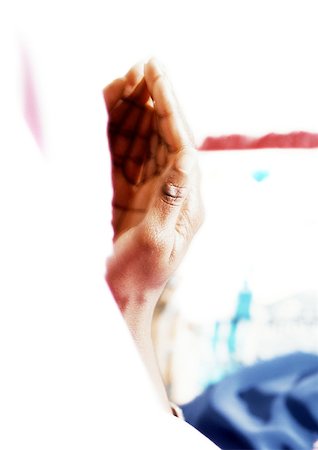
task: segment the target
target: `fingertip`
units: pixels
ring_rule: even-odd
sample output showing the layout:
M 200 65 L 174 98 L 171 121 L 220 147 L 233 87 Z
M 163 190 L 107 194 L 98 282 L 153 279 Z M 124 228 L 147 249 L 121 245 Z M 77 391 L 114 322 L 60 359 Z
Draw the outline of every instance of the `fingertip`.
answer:
M 150 57 L 146 64 L 148 67 L 152 67 L 158 71 L 159 73 L 160 71 L 162 72 L 164 71 L 163 66 L 163 65 L 159 59 L 157 57 L 153 56 L 151 57 Z
M 137 77 L 138 78 L 139 78 L 143 76 L 143 71 L 144 61 L 139 61 L 133 65 L 128 71 L 125 76 L 125 78 L 129 81 L 135 81 Z
M 126 85 L 125 89 L 124 96 L 128 96 L 132 91 L 141 81 L 144 76 L 144 61 L 139 61 L 129 69 L 124 78 L 126 81 Z
M 157 78 L 164 75 L 165 72 L 162 65 L 156 57 L 151 57 L 145 65 L 144 68 L 145 77 L 147 81 L 153 84 Z
M 125 86 L 126 82 L 124 78 L 117 78 L 103 89 L 103 95 L 106 106 L 108 113 L 113 108 L 121 96 L 125 88 Z

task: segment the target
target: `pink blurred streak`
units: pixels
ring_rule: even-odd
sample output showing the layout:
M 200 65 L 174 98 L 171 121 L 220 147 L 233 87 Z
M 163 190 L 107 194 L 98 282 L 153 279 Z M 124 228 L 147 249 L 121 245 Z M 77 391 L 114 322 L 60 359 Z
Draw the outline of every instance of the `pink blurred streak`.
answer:
M 43 131 L 40 112 L 38 97 L 33 69 L 30 60 L 29 56 L 25 48 L 23 46 L 21 49 L 22 83 L 23 109 L 25 118 L 31 132 L 41 151 L 44 151 Z

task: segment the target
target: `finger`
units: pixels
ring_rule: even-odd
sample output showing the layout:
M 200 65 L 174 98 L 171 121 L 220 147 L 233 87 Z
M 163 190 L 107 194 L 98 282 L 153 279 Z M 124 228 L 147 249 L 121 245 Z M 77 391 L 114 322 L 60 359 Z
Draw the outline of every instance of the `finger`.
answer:
M 112 124 L 119 125 L 121 129 L 130 130 L 134 129 L 135 126 L 144 111 L 144 108 L 148 108 L 146 104 L 149 97 L 149 92 L 144 79 L 143 78 L 130 94 L 128 97 L 123 97 L 118 103 L 111 111 L 110 120 Z
M 130 95 L 130 94 L 140 82 L 144 76 L 144 72 L 143 67 L 144 63 L 142 62 L 138 62 L 138 63 L 131 67 L 131 68 L 127 73 L 125 76 L 126 84 L 126 88 L 124 94 L 126 96 Z
M 172 166 L 168 171 L 160 188 L 159 196 L 155 201 L 149 213 L 149 221 L 160 230 L 167 230 L 171 233 L 171 229 L 176 229 L 180 213 L 183 206 L 188 197 L 191 186 L 191 179 L 194 170 L 197 164 L 197 157 L 195 149 L 187 147 L 187 148 L 179 153 Z
M 147 143 L 150 137 L 151 120 L 153 112 L 145 103 L 149 97 L 149 93 L 143 78 L 128 98 L 124 99 L 121 104 L 112 110 L 109 116 L 108 129 L 108 133 L 111 145 L 111 149 L 113 156 L 113 161 L 116 166 L 120 165 L 125 160 L 129 162 L 124 166 L 128 166 L 127 174 L 134 174 L 129 179 L 140 182 L 138 170 L 138 166 L 141 166 L 146 161 L 147 151 Z
M 104 99 L 108 113 L 112 110 L 119 100 L 123 95 L 125 89 L 126 83 L 127 83 L 125 78 L 118 78 L 104 88 L 103 93 Z
M 142 122 L 145 115 L 148 115 L 149 108 L 146 104 L 149 97 L 149 92 L 146 84 L 144 79 L 142 79 L 133 91 L 128 97 L 123 100 L 124 105 L 123 109 L 129 112 L 125 116 L 122 126 L 123 130 L 127 131 L 131 131 L 136 133 Z
M 134 134 L 131 135 L 132 139 L 132 145 L 130 151 L 130 158 L 135 159 L 137 163 L 137 161 L 144 158 L 145 153 L 150 156 L 150 136 L 152 116 L 152 111 L 146 109 L 142 115 L 139 121 L 135 126 L 134 130 Z
M 121 99 L 128 96 L 133 91 L 143 78 L 143 63 L 136 63 L 127 73 L 124 77 L 116 79 L 104 88 L 103 93 L 106 106 L 109 113 Z
M 193 140 L 184 119 L 170 83 L 163 69 L 155 59 L 151 59 L 145 66 L 145 79 L 151 96 L 154 102 L 154 107 L 158 117 L 158 126 L 161 137 L 167 145 L 170 152 L 176 153 L 185 147 L 193 145 Z
M 127 151 L 125 157 L 124 174 L 129 181 L 136 186 L 144 183 L 148 179 L 156 174 L 156 166 L 155 161 L 151 159 L 150 146 L 150 127 L 151 127 L 153 111 L 146 108 L 142 114 L 141 120 L 136 125 L 131 138 L 129 149 Z

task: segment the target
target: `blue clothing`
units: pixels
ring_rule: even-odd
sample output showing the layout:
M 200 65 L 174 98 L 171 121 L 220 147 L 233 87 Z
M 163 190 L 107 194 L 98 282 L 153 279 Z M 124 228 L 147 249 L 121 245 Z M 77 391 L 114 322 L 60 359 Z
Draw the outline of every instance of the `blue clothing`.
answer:
M 295 353 L 256 364 L 242 369 L 238 372 L 229 376 L 220 382 L 207 388 L 200 396 L 182 407 L 186 421 L 195 427 L 223 449 L 234 450 L 311 450 L 314 441 L 318 439 L 318 355 L 303 353 Z

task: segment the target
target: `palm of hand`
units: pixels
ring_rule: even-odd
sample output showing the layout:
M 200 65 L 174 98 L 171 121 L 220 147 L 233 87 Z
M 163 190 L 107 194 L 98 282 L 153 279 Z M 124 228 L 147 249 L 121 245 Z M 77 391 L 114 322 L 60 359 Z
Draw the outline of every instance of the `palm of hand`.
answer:
M 131 93 L 126 97 L 121 91 L 113 107 L 109 109 L 108 135 L 112 161 L 112 172 L 114 193 L 113 202 L 113 224 L 115 239 L 118 235 L 140 223 L 150 207 L 155 192 L 170 162 L 169 148 L 159 131 L 158 119 L 145 81 L 143 77 L 139 82 L 135 82 Z M 108 95 L 116 94 L 118 87 L 116 83 L 108 87 Z

